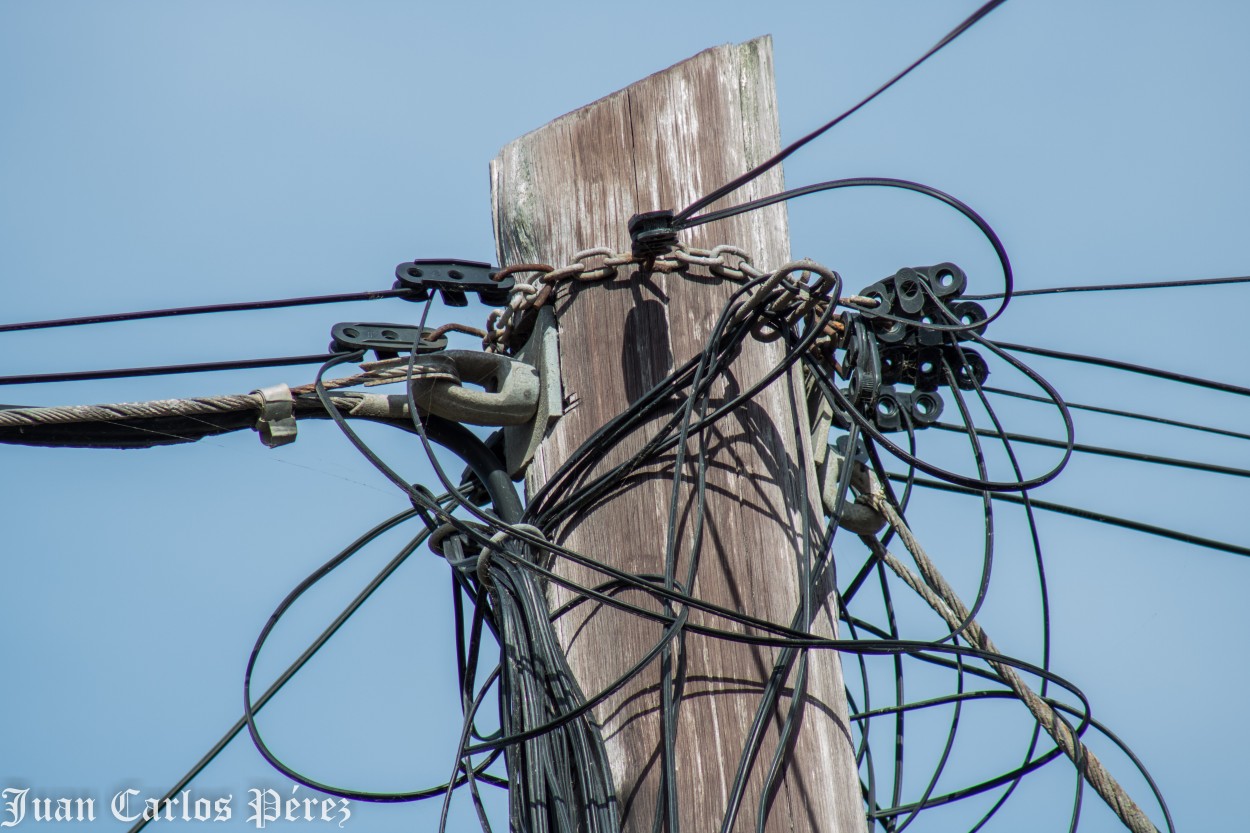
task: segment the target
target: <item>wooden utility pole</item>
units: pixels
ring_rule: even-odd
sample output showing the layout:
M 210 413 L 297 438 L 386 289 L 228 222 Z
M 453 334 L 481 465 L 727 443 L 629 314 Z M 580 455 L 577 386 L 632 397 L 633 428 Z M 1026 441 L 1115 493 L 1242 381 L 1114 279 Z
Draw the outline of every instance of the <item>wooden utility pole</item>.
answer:
M 780 146 L 770 40 L 767 36 L 741 45 L 717 47 L 563 117 L 507 145 L 490 168 L 499 262 L 568 264 L 575 252 L 600 245 L 629 252 L 628 219 L 637 212 L 682 207 L 776 153 Z M 709 452 L 705 530 L 694 596 L 774 622 L 788 625 L 799 602 L 798 569 L 804 523 L 817 535 L 822 520 L 807 436 L 795 444 L 807 414 L 795 372 L 778 380 L 703 436 Z M 680 364 L 700 352 L 726 299 L 738 286 L 730 282 L 625 270 L 605 283 L 563 284 L 555 299 L 563 393 L 570 409 L 547 435 L 526 475 L 531 495 L 585 439 Z M 801 723 L 786 753 L 786 766 L 769 813 L 768 831 L 862 831 L 865 823 L 838 654 L 811 652 L 806 699 L 793 703 L 791 674 L 751 775 L 734 830 L 754 830 L 761 790 L 785 713 L 801 705 Z M 689 634 L 675 756 L 682 831 L 718 829 L 748 730 L 777 651 Z M 558 529 L 557 541 L 631 573 L 662 574 L 672 473 L 670 465 L 636 473 L 627 490 Z M 651 832 L 661 784 L 659 662 L 596 710 L 612 765 L 625 830 Z M 590 696 L 606 687 L 657 642 L 663 627 L 617 610 L 587 604 L 556 622 L 557 631 L 583 691 Z M 778 206 L 683 232 L 683 242 L 700 248 L 725 243 L 742 247 L 763 270 L 789 261 L 786 210 Z M 714 398 L 749 386 L 779 362 L 783 345 L 750 339 Z M 733 196 L 734 203 L 781 190 L 784 185 L 779 167 Z M 599 585 L 605 577 L 561 561 L 558 572 L 585 585 Z M 824 604 L 828 586 L 816 600 L 823 606 L 813 630 L 835 636 L 836 612 Z M 644 431 L 613 451 L 609 466 L 636 452 L 647 436 Z M 683 504 L 682 539 L 689 550 L 691 487 Z M 568 600 L 569 593 L 553 586 L 547 599 L 553 607 Z M 729 623 L 694 612 L 690 620 L 732 629 Z M 658 609 L 654 600 L 633 591 L 622 598 Z

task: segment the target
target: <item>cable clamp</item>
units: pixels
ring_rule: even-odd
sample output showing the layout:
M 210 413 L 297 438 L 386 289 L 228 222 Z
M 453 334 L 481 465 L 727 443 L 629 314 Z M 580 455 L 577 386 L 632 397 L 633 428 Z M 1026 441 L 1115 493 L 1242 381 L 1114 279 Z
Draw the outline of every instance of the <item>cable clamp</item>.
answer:
M 446 350 L 449 340 L 434 329 L 397 324 L 354 322 L 344 322 L 333 325 L 330 352 L 353 352 L 359 350 L 373 350 L 380 360 L 396 356 L 402 351 L 423 354 Z
M 633 255 L 640 258 L 649 259 L 668 254 L 677 244 L 677 230 L 675 226 L 675 212 L 671 210 L 660 210 L 635 214 L 628 222 L 627 228 L 631 238 Z
M 437 291 L 446 305 L 460 307 L 467 306 L 466 292 L 476 293 L 487 304 L 494 305 L 505 304 L 514 282 L 512 278 L 499 275 L 499 270 L 487 263 L 462 260 L 415 260 L 402 263 L 396 267 L 394 289 L 411 289 L 412 295 L 404 296 L 406 300 L 426 301 L 432 291 Z
M 297 426 L 294 414 L 294 398 L 290 388 L 284 383 L 251 391 L 255 395 L 259 395 L 262 401 L 259 418 L 254 427 L 259 432 L 261 440 L 269 449 L 294 442 L 297 434 Z

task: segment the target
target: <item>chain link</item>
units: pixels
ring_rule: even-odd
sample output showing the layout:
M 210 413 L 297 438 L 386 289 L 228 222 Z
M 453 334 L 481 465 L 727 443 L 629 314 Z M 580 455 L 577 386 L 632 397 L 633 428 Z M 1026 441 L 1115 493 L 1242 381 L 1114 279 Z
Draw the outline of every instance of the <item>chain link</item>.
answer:
M 671 252 L 652 258 L 644 258 L 603 247 L 596 247 L 575 253 L 570 264 L 560 268 L 538 263 L 520 264 L 501 269 L 495 279 L 531 273 L 537 276 L 526 282 L 516 277 L 505 307 L 493 310 L 488 316 L 483 346 L 488 352 L 505 353 L 509 351 L 520 321 L 529 312 L 545 305 L 562 282 L 597 282 L 618 277 L 621 266 L 644 265 L 650 272 L 669 273 L 687 272 L 696 267 L 706 269 L 714 276 L 739 283 L 763 282 L 751 290 L 733 313 L 735 324 L 744 321 L 760 306 L 773 317 L 794 324 L 805 318 L 815 320 L 824 314 L 830 304 L 840 304 L 841 279 L 836 273 L 811 260 L 792 261 L 771 273 L 758 270 L 747 251 L 733 245 L 719 245 L 709 250 L 679 244 Z M 837 345 L 844 328 L 841 321 L 833 320 L 816 341 L 819 349 Z M 775 338 L 779 333 L 767 333 L 767 325 L 755 328 L 760 338 Z

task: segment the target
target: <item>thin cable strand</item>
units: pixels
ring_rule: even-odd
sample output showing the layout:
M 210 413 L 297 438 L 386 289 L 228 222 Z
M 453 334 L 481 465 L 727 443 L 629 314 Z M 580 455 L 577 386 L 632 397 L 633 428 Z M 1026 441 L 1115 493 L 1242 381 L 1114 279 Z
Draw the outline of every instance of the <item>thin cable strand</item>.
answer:
M 228 312 L 265 310 L 278 308 L 352 302 L 391 298 L 407 298 L 414 294 L 410 288 L 335 294 L 261 301 L 226 303 L 96 315 L 4 324 L 0 324 L 0 333 L 87 325 L 91 324 L 124 322 L 148 319 Z

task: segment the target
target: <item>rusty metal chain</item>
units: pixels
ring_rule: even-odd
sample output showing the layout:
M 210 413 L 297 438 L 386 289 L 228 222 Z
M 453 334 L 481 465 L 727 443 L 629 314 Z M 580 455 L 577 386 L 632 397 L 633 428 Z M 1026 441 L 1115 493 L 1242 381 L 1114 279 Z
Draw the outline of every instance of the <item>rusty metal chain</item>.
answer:
M 748 293 L 733 314 L 735 324 L 743 321 L 761 305 L 772 316 L 793 324 L 806 317 L 813 321 L 824 314 L 830 303 L 848 305 L 840 299 L 841 280 L 836 273 L 810 260 L 794 261 L 769 274 L 756 268 L 747 252 L 733 245 L 720 245 L 710 249 L 702 249 L 679 243 L 671 252 L 650 259 L 598 247 L 577 252 L 569 265 L 557 269 L 547 264 L 531 263 L 509 266 L 497 273 L 496 280 L 512 276 L 515 282 L 510 292 L 507 306 L 492 311 L 488 317 L 483 346 L 488 352 L 505 353 L 509 351 L 519 322 L 525 314 L 546 305 L 560 283 L 568 281 L 595 282 L 618 277 L 620 267 L 638 264 L 653 272 L 667 273 L 684 272 L 696 267 L 705 268 L 711 275 L 740 283 L 763 281 Z M 827 324 L 814 347 L 822 350 L 839 343 L 844 324 L 835 318 Z M 762 339 L 776 338 L 779 334 L 758 326 L 754 333 Z M 527 282 L 515 276 L 524 274 L 536 275 Z M 847 298 L 852 303 L 869 299 Z

